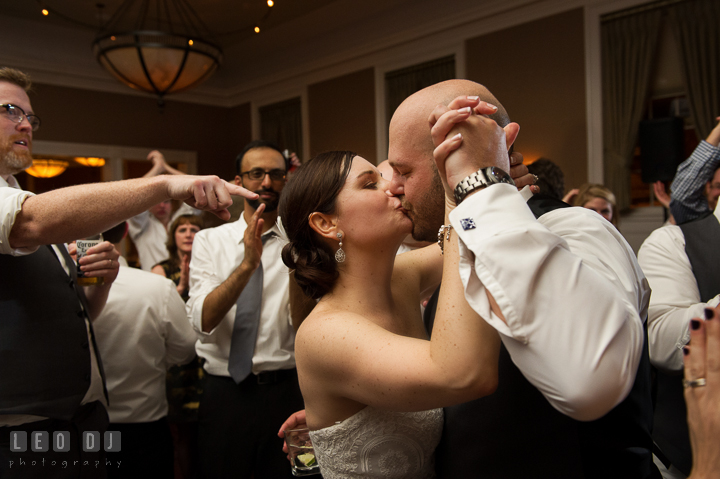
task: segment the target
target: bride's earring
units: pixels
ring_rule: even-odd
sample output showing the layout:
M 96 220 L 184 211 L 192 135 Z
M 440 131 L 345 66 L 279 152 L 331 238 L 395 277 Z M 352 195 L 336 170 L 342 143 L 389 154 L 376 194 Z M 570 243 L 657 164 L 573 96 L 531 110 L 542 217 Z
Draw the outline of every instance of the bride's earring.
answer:
M 337 263 L 342 263 L 345 261 L 346 257 L 344 250 L 342 248 L 342 233 L 338 232 L 337 235 L 338 240 L 339 238 L 339 247 L 335 254 L 335 259 Z

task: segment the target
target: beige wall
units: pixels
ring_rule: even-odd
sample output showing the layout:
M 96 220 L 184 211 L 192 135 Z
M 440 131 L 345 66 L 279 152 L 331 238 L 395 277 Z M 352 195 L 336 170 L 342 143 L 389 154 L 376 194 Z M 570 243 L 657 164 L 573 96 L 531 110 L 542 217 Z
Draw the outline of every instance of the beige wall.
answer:
M 251 138 L 250 104 L 245 104 L 232 108 L 224 108 L 168 101 L 162 111 L 158 108 L 156 100 L 152 98 L 75 89 L 41 84 L 36 84 L 30 94 L 34 110 L 42 120 L 42 127 L 33 137 L 39 140 L 141 147 L 151 149 L 178 149 L 198 152 L 198 174 L 215 174 L 226 179 L 234 178 L 234 160 L 236 155 Z
M 585 73 L 583 9 L 577 9 L 471 39 L 466 42 L 467 78 L 485 84 L 506 108 L 512 120 L 518 122 L 522 128 L 515 147 L 530 161 L 544 156 L 558 164 L 564 170 L 566 191 L 587 181 L 587 131 L 585 97 Z
M 376 152 L 374 72 L 372 68 L 350 74 L 308 86 L 308 100 L 310 147 L 311 157 L 321 152 L 329 150 L 353 150 L 372 163 L 377 163 Z

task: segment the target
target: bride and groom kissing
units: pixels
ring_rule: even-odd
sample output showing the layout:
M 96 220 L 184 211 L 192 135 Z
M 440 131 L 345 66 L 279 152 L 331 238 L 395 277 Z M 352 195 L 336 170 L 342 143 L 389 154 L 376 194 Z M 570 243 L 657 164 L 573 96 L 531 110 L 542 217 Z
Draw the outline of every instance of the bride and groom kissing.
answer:
M 285 188 L 279 211 L 289 239 L 282 256 L 306 295 L 320 301 L 298 330 L 295 345 L 298 374 L 306 409 L 289 418 L 280 431 L 306 421 L 324 477 L 446 477 L 651 478 L 657 473 L 652 461 L 650 374 L 644 328 L 650 290 L 628 244 L 611 224 L 589 210 L 574 208 L 522 187 L 533 182 L 518 153 L 507 154 L 520 129 L 486 88 L 470 81 L 452 80 L 423 89 L 401 103 L 390 122 L 389 155 L 393 178 L 384 178 L 373 165 L 350 151 L 321 154 L 300 168 Z M 415 239 L 441 243 L 394 257 L 398 246 L 410 231 Z M 420 323 L 420 299 L 435 291 L 424 314 L 427 332 Z M 344 262 L 334 259 L 340 248 Z

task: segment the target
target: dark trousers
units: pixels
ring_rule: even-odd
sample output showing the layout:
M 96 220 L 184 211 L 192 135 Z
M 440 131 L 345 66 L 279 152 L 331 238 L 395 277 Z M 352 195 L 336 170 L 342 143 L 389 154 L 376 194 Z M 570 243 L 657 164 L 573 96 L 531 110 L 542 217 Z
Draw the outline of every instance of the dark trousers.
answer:
M 110 430 L 121 431 L 121 450 L 117 452 L 106 452 L 109 463 L 107 470 L 109 479 L 132 479 L 144 477 L 156 479 L 172 479 L 174 475 L 174 462 L 172 437 L 166 417 L 156 421 L 145 423 L 110 423 Z
M 7 479 L 21 478 L 26 479 L 44 478 L 61 479 L 79 478 L 86 479 L 106 479 L 106 456 L 101 439 L 99 452 L 84 452 L 82 445 L 82 432 L 87 431 L 96 431 L 100 433 L 101 438 L 108 427 L 108 417 L 104 406 L 99 402 L 93 402 L 80 407 L 71 421 L 49 419 L 16 426 L 0 427 L 0 478 Z M 47 431 L 51 443 L 48 452 L 33 452 L 31 448 L 31 434 L 35 431 Z M 54 431 L 66 431 L 70 432 L 69 452 L 55 452 L 51 445 Z M 11 451 L 10 434 L 15 431 L 25 431 L 27 435 L 27 448 L 25 452 Z
M 277 436 L 280 427 L 291 414 L 304 408 L 298 382 L 296 369 L 252 375 L 237 385 L 231 378 L 207 374 L 199 411 L 199 446 L 200 476 L 205 479 L 230 477 L 264 479 L 292 478 L 290 463 L 282 450 L 283 440 Z
M 169 425 L 173 440 L 175 479 L 196 479 L 198 476 L 198 426 L 197 420 L 186 422 L 173 422 L 169 420 Z

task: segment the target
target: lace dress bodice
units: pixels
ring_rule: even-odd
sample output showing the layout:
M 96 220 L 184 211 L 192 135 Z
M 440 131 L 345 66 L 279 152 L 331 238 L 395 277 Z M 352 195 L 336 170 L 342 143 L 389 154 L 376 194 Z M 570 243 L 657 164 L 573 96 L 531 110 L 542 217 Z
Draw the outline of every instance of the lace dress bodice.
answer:
M 323 477 L 328 479 L 382 478 L 395 479 L 406 478 L 419 479 L 435 477 L 434 464 L 434 452 L 441 436 L 443 424 L 443 410 L 439 409 L 417 412 L 395 412 L 378 410 L 368 406 L 342 422 L 310 433 L 315 452 Z

